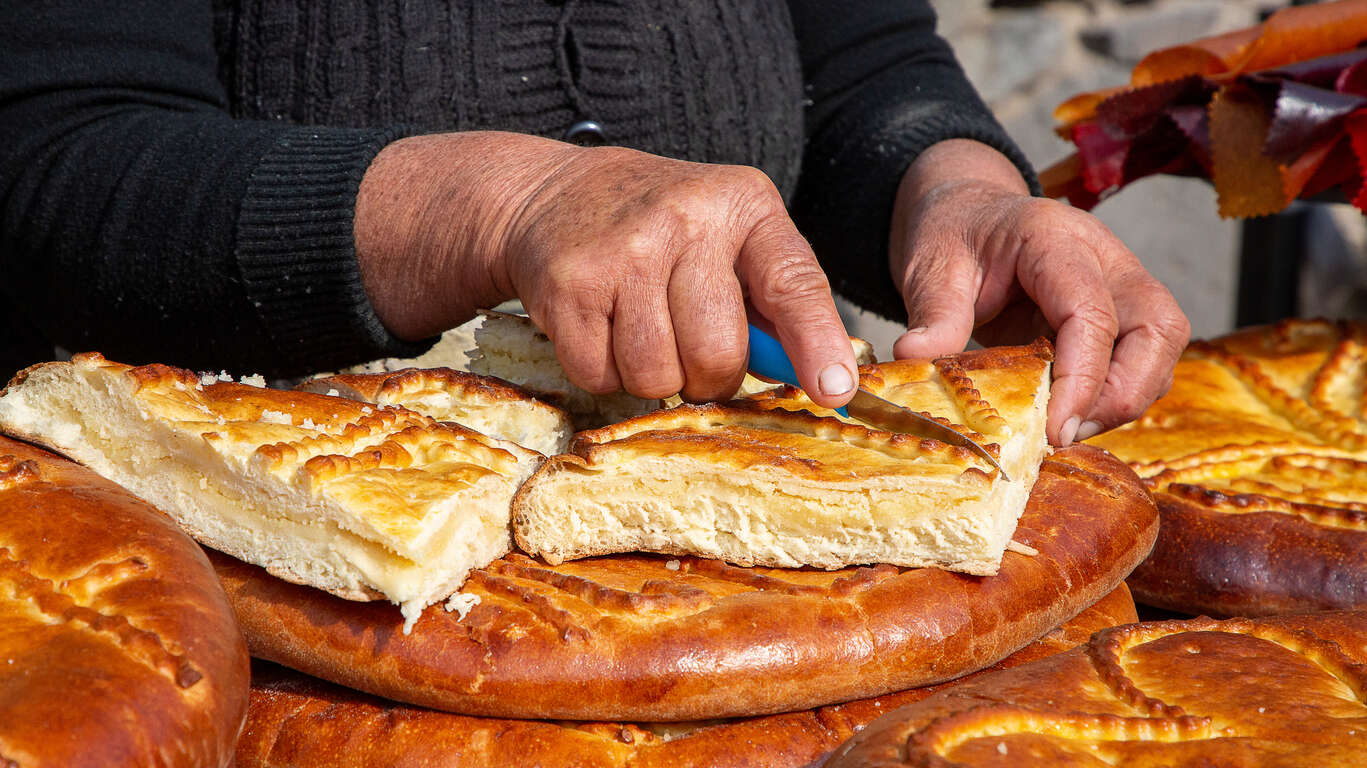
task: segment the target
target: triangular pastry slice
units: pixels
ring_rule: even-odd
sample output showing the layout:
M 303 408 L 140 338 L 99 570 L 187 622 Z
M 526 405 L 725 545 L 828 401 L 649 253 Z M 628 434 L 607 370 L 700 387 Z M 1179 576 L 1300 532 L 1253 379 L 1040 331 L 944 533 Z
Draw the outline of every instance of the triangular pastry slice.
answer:
M 943 419 L 994 451 L 1010 481 L 969 450 L 929 439 L 880 431 L 816 408 L 795 389 L 788 388 L 721 405 L 681 406 L 575 436 L 570 455 L 551 458 L 520 490 L 513 503 L 514 533 L 519 547 L 550 562 L 631 550 L 715 557 L 743 565 L 840 567 L 872 561 L 907 566 L 935 566 L 973 574 L 995 574 L 1046 453 L 1045 423 L 1052 349 L 1044 341 L 1031 346 L 984 350 L 928 361 L 904 361 L 861 367 L 861 385 L 891 400 Z
M 567 413 L 500 379 L 447 368 L 411 368 L 388 373 L 341 374 L 308 380 L 298 385 L 296 389 L 387 406 L 398 406 L 424 414 L 442 422 L 451 421 L 488 435 L 511 441 L 545 455 L 552 455 L 567 450 L 574 428 Z
M 471 569 L 481 567 L 509 551 L 509 502 L 515 490 L 543 458 L 519 446 L 400 408 L 372 406 L 339 397 L 275 390 L 161 365 L 130 367 L 87 353 L 67 362 L 42 364 L 21 372 L 0 396 L 0 429 L 68 454 L 167 512 L 201 543 L 267 569 L 276 576 L 355 600 L 385 598 L 401 606 L 408 630 L 425 606 L 456 592 Z

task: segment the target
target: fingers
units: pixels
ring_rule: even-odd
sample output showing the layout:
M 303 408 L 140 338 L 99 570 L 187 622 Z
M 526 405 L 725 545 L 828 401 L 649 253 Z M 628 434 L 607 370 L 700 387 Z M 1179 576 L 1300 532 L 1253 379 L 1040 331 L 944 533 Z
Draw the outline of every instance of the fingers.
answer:
M 547 334 L 554 347 L 557 359 L 571 382 L 589 392 L 601 395 L 621 389 L 621 380 L 618 375 L 614 351 L 614 336 L 609 318 L 613 299 L 600 288 L 580 291 L 569 290 L 544 302 L 533 299 L 526 302 L 529 314 L 535 325 Z
M 1092 411 L 1105 381 L 1119 327 L 1119 320 L 1106 277 L 1095 255 L 1085 243 L 1069 237 L 1058 237 L 1044 251 L 1027 249 L 1018 267 L 1022 287 L 1038 306 L 1042 315 L 1057 332 L 1053 380 L 1046 431 L 1052 444 L 1065 446 L 1073 442 L 1082 423 Z
M 730 257 L 719 263 L 715 253 L 704 257 L 686 257 L 679 262 L 670 278 L 668 293 L 668 312 L 673 324 L 678 358 L 682 365 L 682 398 L 690 402 L 701 402 L 728 398 L 735 394 L 744 379 L 747 360 L 746 337 L 746 318 L 743 295 Z
M 1142 272 L 1118 285 L 1115 291 L 1120 330 L 1103 387 L 1091 411 L 1080 425 L 1074 439 L 1085 440 L 1101 432 L 1137 418 L 1155 400 L 1167 392 L 1171 385 L 1173 368 L 1189 339 L 1190 325 L 1170 292 L 1158 281 Z
M 847 333 L 835 307 L 828 282 L 811 249 L 784 213 L 777 213 L 760 221 L 752 230 L 742 246 L 737 270 L 755 308 L 771 322 L 798 375 L 800 385 L 817 404 L 832 408 L 842 406 L 852 397 L 857 383 L 857 370 Z
M 502 239 L 508 251 L 500 261 L 506 280 L 555 343 L 557 355 L 572 381 L 589 391 L 606 392 L 619 385 L 636 395 L 654 398 L 680 393 L 691 400 L 728 398 L 740 386 L 746 363 L 746 292 L 759 313 L 769 320 L 791 357 L 802 384 L 817 403 L 835 408 L 849 400 L 857 380 L 853 354 L 824 276 L 809 246 L 789 219 L 778 191 L 763 173 L 753 168 L 686 163 L 615 148 L 576 152 L 530 196 Z
M 893 344 L 894 358 L 927 358 L 962 351 L 970 339 L 975 323 L 975 311 L 981 279 L 976 257 L 960 238 L 939 246 L 915 244 L 901 289 L 908 312 L 908 330 Z
M 685 377 L 676 348 L 676 336 L 664 288 L 651 285 L 637 285 L 636 290 L 621 293 L 616 304 L 612 324 L 613 353 L 622 388 L 639 397 L 655 399 L 673 396 L 683 388 Z
M 1082 440 L 1136 418 L 1170 386 L 1173 366 L 1190 336 L 1188 322 L 1168 290 L 1145 271 L 1133 254 L 1104 225 L 1089 215 L 1052 203 L 1041 203 L 1034 221 L 1022 227 L 1022 243 L 1018 274 L 1023 289 L 1038 304 L 1041 314 L 1057 330 L 1055 367 L 1047 431 L 1056 446 Z

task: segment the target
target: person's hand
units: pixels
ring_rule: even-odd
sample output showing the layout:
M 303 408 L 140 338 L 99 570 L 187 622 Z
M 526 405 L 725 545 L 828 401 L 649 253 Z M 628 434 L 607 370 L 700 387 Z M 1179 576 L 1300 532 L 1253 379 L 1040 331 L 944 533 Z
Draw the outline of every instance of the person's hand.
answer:
M 773 329 L 791 357 L 803 388 L 822 406 L 842 406 L 853 394 L 857 367 L 827 281 L 812 252 L 787 215 L 779 193 L 765 175 L 754 168 L 690 163 L 614 147 L 586 148 L 519 134 L 469 133 L 413 137 L 385 147 L 364 176 L 357 202 L 356 245 L 367 293 L 385 327 L 401 338 L 419 339 L 460 323 L 474 309 L 517 296 L 534 322 L 551 338 L 563 368 L 575 384 L 595 393 L 625 390 L 649 398 L 678 394 L 695 401 L 729 397 L 740 386 L 747 360 L 747 302 Z
M 894 343 L 896 357 L 930 357 L 962 350 L 971 336 L 986 345 L 1024 343 L 1040 335 L 1055 337 L 1056 355 L 1047 430 L 1051 442 L 1061 447 L 1134 419 L 1171 386 L 1173 366 L 1189 338 L 1189 324 L 1168 290 L 1145 271 L 1133 254 L 1097 218 L 1053 200 L 1032 198 L 1011 161 L 987 145 L 965 139 L 938 143 L 921 154 L 906 173 L 899 188 L 890 238 L 890 268 L 908 308 L 910 330 Z

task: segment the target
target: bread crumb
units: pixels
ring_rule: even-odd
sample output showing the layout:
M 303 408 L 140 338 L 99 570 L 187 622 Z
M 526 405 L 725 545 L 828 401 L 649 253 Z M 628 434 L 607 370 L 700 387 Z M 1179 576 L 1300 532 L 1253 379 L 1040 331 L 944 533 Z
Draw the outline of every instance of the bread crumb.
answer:
M 1006 551 L 1014 552 L 1029 557 L 1033 557 L 1039 554 L 1038 550 L 1030 546 L 1011 539 L 1005 547 Z
M 471 609 L 480 603 L 482 599 L 479 595 L 470 593 L 458 592 L 449 597 L 445 604 L 445 608 L 448 612 L 454 610 L 457 614 L 457 621 L 463 620 Z
M 339 396 L 340 394 L 338 390 L 334 388 L 329 388 L 326 393 L 325 392 L 326 396 L 335 397 Z
M 266 382 L 263 376 L 259 374 L 251 374 L 253 375 L 244 376 L 240 379 L 240 383 L 259 388 L 266 388 Z
M 363 406 L 360 411 L 365 415 L 370 415 L 373 413 L 373 409 L 368 406 Z
M 669 570 L 674 571 L 680 570 L 681 566 L 681 561 L 676 559 L 671 559 L 665 563 L 665 567 Z
M 1004 742 L 998 742 L 996 749 L 998 753 L 1002 755 L 1007 755 L 1008 751 L 1007 747 Z
M 316 430 L 320 429 L 309 417 L 305 417 L 301 423 L 300 426 L 305 429 Z

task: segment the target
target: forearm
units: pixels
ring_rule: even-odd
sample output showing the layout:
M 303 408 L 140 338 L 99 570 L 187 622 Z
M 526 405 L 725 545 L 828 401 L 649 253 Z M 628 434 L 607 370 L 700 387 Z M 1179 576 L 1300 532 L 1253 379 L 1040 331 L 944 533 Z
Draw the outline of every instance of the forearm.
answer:
M 791 3 L 813 101 L 808 116 L 809 142 L 798 191 L 792 203 L 794 219 L 811 240 L 837 291 L 866 308 L 899 320 L 905 317 L 901 297 L 888 278 L 888 240 L 897 190 L 910 166 L 928 148 L 950 139 L 968 139 L 987 144 L 1009 159 L 1033 190 L 1036 186 L 1029 165 L 974 92 L 945 42 L 934 34 L 935 16 L 926 3 L 887 4 L 871 2 L 868 8 L 839 6 L 795 1 Z M 854 26 L 862 18 L 870 29 Z
M 581 151 L 571 145 L 531 136 L 496 132 L 466 132 L 409 137 L 390 144 L 373 159 L 362 180 L 356 202 L 355 231 L 356 252 L 366 291 L 378 317 L 399 338 L 420 339 L 461 323 L 477 310 L 515 297 L 515 288 L 507 275 L 504 258 L 509 231 L 529 194 L 572 154 Z

